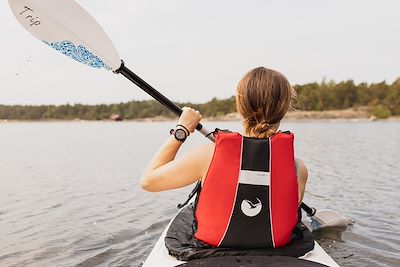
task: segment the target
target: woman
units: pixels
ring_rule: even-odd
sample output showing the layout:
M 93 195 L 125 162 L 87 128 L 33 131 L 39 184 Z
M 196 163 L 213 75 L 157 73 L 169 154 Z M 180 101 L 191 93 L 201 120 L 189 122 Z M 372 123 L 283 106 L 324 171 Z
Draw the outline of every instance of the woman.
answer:
M 141 181 L 142 189 L 153 192 L 179 188 L 201 180 L 202 188 L 196 207 L 197 230 L 195 236 L 199 240 L 213 247 L 259 248 L 283 246 L 290 242 L 290 234 L 297 222 L 297 209 L 302 200 L 308 175 L 306 166 L 299 160 L 294 160 L 293 151 L 293 134 L 279 132 L 278 129 L 281 121 L 291 105 L 296 93 L 283 75 L 276 71 L 259 66 L 247 73 L 239 82 L 236 93 L 236 101 L 237 109 L 243 120 L 243 134 L 220 132 L 216 134 L 216 144 L 209 144 L 196 148 L 178 159 L 174 159 L 180 147 L 193 131 L 201 119 L 200 113 L 192 108 L 185 107 L 176 127 L 166 142 L 150 161 L 143 174 Z

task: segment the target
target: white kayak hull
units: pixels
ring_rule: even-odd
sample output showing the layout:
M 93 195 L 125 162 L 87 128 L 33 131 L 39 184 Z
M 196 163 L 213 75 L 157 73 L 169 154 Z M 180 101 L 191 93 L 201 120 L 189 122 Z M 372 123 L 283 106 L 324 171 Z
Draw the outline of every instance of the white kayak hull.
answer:
M 164 242 L 165 238 L 169 225 L 168 225 L 161 235 L 160 237 L 147 258 L 142 267 L 169 267 L 176 266 L 185 262 L 180 261 L 175 258 L 170 256 Z M 316 241 L 315 245 L 314 250 L 309 252 L 300 258 L 306 260 L 323 264 L 332 267 L 340 267 L 322 248 Z

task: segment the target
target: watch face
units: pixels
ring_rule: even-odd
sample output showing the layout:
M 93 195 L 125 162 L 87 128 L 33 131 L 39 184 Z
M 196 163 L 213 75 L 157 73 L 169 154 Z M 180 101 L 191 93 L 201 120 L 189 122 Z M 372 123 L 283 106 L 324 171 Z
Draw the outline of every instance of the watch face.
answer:
M 181 140 L 185 140 L 186 138 L 186 132 L 182 129 L 176 129 L 175 134 L 176 139 Z

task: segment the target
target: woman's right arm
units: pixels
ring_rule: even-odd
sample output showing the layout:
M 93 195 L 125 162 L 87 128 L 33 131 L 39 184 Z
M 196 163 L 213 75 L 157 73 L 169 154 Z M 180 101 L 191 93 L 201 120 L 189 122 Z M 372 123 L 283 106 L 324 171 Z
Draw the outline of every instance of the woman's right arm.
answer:
M 308 171 L 306 166 L 302 160 L 297 159 L 299 168 L 298 175 L 298 205 L 300 206 L 301 203 L 303 199 L 306 185 L 308 177 Z

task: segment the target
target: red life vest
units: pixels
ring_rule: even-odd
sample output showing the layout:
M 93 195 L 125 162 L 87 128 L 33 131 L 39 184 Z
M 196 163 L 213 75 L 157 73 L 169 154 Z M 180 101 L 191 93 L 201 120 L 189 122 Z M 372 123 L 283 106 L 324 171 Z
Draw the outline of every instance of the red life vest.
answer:
M 217 136 L 213 158 L 198 199 L 195 214 L 197 225 L 195 237 L 199 240 L 214 247 L 247 248 L 262 248 L 281 247 L 289 243 L 292 231 L 298 222 L 298 187 L 295 167 L 293 141 L 295 136 L 291 133 L 278 133 L 269 138 L 259 139 L 244 137 L 238 133 L 228 132 L 219 132 Z

